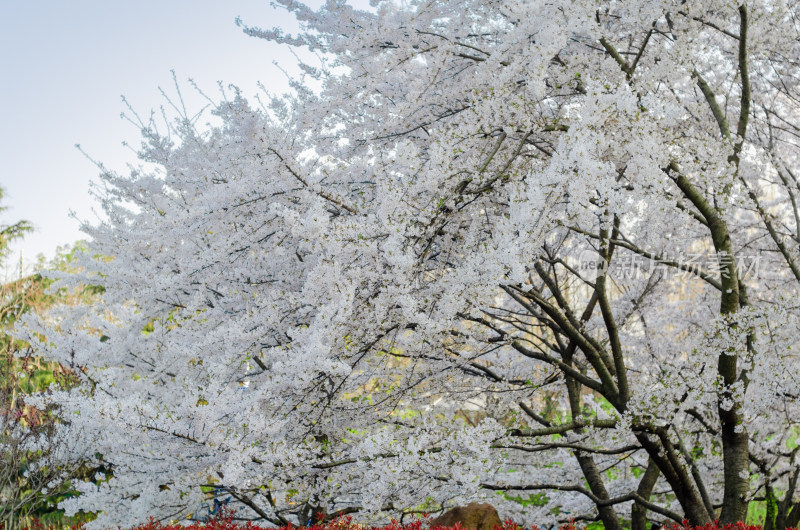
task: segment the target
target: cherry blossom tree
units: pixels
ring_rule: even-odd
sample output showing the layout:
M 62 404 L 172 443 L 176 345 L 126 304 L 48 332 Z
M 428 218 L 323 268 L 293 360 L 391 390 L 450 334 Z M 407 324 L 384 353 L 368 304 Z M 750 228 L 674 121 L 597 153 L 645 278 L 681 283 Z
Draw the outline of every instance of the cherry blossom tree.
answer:
M 305 28 L 298 36 L 241 24 L 247 34 L 314 52 L 290 94 L 254 106 L 235 91 L 213 103 L 208 125 L 176 105 L 174 121 L 140 121 L 142 167 L 125 176 L 104 170 L 98 196 L 108 220 L 84 228 L 91 241 L 79 274 L 64 276 L 58 285 L 89 283 L 105 287 L 101 302 L 54 313 L 49 321 L 30 320 L 20 334 L 85 380 L 80 388 L 55 394 L 86 442 L 113 469 L 113 477 L 63 504 L 68 510 L 102 510 L 96 527 L 131 524 L 153 515 L 164 520 L 196 517 L 209 487 L 230 496 L 240 516 L 274 524 L 305 523 L 313 513 L 377 518 L 437 509 L 474 499 L 490 499 L 506 518 L 543 525 L 570 518 L 601 521 L 609 530 L 669 519 L 743 521 L 751 499 L 766 500 L 768 529 L 798 524 L 798 308 L 800 220 L 797 203 L 800 76 L 797 4 L 771 1 L 541 2 L 376 2 L 366 11 L 332 0 L 316 10 L 290 0 L 279 1 Z

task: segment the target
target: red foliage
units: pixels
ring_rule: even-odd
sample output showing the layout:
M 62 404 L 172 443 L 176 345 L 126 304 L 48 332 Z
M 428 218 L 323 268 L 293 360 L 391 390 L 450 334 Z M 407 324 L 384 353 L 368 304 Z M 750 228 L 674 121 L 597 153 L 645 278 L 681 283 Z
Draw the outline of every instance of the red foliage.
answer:
M 403 524 L 396 520 L 392 520 L 389 524 L 380 527 L 359 525 L 349 516 L 340 517 L 332 521 L 324 522 L 324 514 L 316 514 L 317 522 L 312 525 L 302 528 L 302 530 L 461 530 L 461 526 L 457 523 L 454 527 L 444 527 L 438 526 L 434 527 L 429 525 L 430 516 L 425 513 L 422 518 Z M 185 526 L 163 524 L 151 518 L 149 522 L 129 530 L 262 530 L 251 521 L 238 522 L 234 520 L 234 514 L 232 510 L 224 510 L 218 515 L 209 521 Z M 502 527 L 497 528 L 494 530 L 528 530 L 507 519 Z M 275 530 L 301 530 L 290 525 Z M 541 530 L 534 526 L 529 530 Z M 573 530 L 566 527 L 560 530 Z M 30 529 L 34 530 L 45 530 L 43 529 Z
M 663 526 L 664 530 L 762 530 L 762 526 L 758 525 L 749 525 L 743 522 L 731 523 L 723 525 L 720 525 L 719 521 L 714 521 L 701 526 L 694 527 L 688 523 L 688 520 L 684 520 L 682 524 L 675 523 L 671 526 Z M 785 530 L 798 530 L 795 528 L 788 528 Z
M 392 520 L 389 524 L 380 527 L 359 525 L 353 522 L 352 517 L 346 516 L 330 521 L 324 522 L 324 514 L 316 514 L 317 522 L 311 526 L 298 528 L 290 525 L 275 530 L 325 530 L 462 530 L 459 523 L 452 527 L 429 526 L 430 516 L 424 513 L 422 518 L 403 524 L 396 520 Z M 234 521 L 234 510 L 223 510 L 217 516 L 205 522 L 196 522 L 190 525 L 164 524 L 152 518 L 146 523 L 128 530 L 262 530 L 251 521 Z M 671 526 L 663 526 L 661 530 L 763 530 L 760 525 L 749 525 L 742 522 L 722 525 L 717 521 L 700 526 L 692 526 L 685 519 L 682 524 L 675 523 Z M 505 520 L 502 527 L 496 527 L 495 530 L 542 530 L 535 525 L 527 529 L 509 520 Z M 23 527 L 19 530 L 54 530 L 35 519 L 31 527 Z M 572 520 L 560 526 L 558 530 L 586 530 L 579 527 Z M 68 530 L 81 530 L 81 526 L 73 526 Z M 799 530 L 796 528 L 789 528 L 785 530 Z M 4 525 L 0 524 L 0 530 L 3 530 Z
M 318 515 L 316 524 L 306 527 L 302 530 L 462 530 L 459 523 L 450 528 L 438 526 L 434 527 L 429 525 L 430 517 L 427 513 L 422 518 L 403 524 L 396 520 L 392 520 L 389 524 L 381 527 L 368 527 L 354 523 L 351 517 L 347 516 L 326 522 Z M 232 511 L 228 511 L 207 522 L 189 526 L 165 525 L 152 521 L 148 524 L 130 530 L 255 530 L 259 528 L 251 522 L 238 523 L 233 521 Z M 662 527 L 662 530 L 762 530 L 762 526 L 750 525 L 740 522 L 734 524 L 720 525 L 718 521 L 695 527 L 684 520 L 683 524 L 676 524 Z M 509 520 L 505 520 L 502 527 L 495 528 L 495 530 L 542 530 L 535 525 L 527 529 Z M 584 530 L 572 520 L 560 526 L 558 530 Z M 276 530 L 300 530 L 290 525 Z M 794 528 L 786 530 L 798 530 Z

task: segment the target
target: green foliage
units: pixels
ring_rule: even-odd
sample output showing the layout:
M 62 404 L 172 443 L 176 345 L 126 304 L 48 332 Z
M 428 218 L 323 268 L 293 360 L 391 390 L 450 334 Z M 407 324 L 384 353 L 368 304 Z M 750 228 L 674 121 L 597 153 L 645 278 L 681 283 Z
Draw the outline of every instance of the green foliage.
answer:
M 29 349 L 27 344 L 12 337 L 10 332 L 17 321 L 27 312 L 41 312 L 54 305 L 61 303 L 72 304 L 89 301 L 103 289 L 96 286 L 86 286 L 76 291 L 69 291 L 63 288 L 53 292 L 49 289 L 55 280 L 36 273 L 0 286 L 0 385 L 9 384 L 12 374 L 16 380 L 16 392 L 29 393 L 45 390 L 52 382 L 66 382 L 65 378 L 66 372 L 55 363 L 45 363 L 40 359 L 18 354 Z M 84 246 L 79 243 L 71 248 L 60 248 L 55 258 L 47 264 L 41 266 L 49 270 L 65 272 L 71 271 L 75 253 L 83 250 Z
M 9 225 L 0 224 L 0 263 L 7 257 L 9 250 L 9 244 L 13 241 L 22 237 L 33 229 L 32 225 L 29 221 L 21 220 L 13 224 Z M 0 187 L 0 200 L 1 202 L 5 194 L 5 193 L 2 187 Z M 9 207 L 0 206 L 0 213 L 6 211 Z
M 602 530 L 605 528 L 604 527 L 603 523 L 599 521 L 595 521 L 590 523 L 586 525 L 585 530 Z
M 60 289 L 54 292 L 50 289 L 54 280 L 36 272 L 0 286 L 0 406 L 2 410 L 0 425 L 0 439 L 4 444 L 0 455 L 1 495 L 10 502 L 0 508 L 0 525 L 33 526 L 25 523 L 35 519 L 41 524 L 58 528 L 80 524 L 93 516 L 88 514 L 72 518 L 65 518 L 62 511 L 57 509 L 58 502 L 77 494 L 63 477 L 87 475 L 91 479 L 97 471 L 75 463 L 52 464 L 48 459 L 48 448 L 32 451 L 24 449 L 23 442 L 28 439 L 49 440 L 57 420 L 51 409 L 40 410 L 26 404 L 25 396 L 46 390 L 53 382 L 65 387 L 73 384 L 76 376 L 55 362 L 46 362 L 34 356 L 28 344 L 13 337 L 11 332 L 15 324 L 27 312 L 42 312 L 55 304 L 71 304 L 90 301 L 100 290 L 92 286 L 74 290 Z M 56 258 L 47 263 L 40 257 L 38 270 L 72 271 L 76 251 L 83 251 L 83 247 L 79 244 L 71 248 L 58 249 Z M 31 230 L 31 224 L 25 220 L 9 225 L 0 225 L 0 264 L 7 257 L 9 243 Z M 49 490 L 41 488 L 42 483 L 48 483 Z M 38 465 L 31 468 L 30 464 L 38 460 Z M 25 473 L 35 468 L 36 473 Z M 0 200 L 4 193 L 0 187 Z
M 765 501 L 751 501 L 748 506 L 746 521 L 747 524 L 756 525 L 763 525 L 766 519 L 767 507 Z
M 544 492 L 542 492 L 531 494 L 526 498 L 521 495 L 512 495 L 507 492 L 501 492 L 502 496 L 507 500 L 513 501 L 523 506 L 544 506 L 548 504 L 550 500 Z

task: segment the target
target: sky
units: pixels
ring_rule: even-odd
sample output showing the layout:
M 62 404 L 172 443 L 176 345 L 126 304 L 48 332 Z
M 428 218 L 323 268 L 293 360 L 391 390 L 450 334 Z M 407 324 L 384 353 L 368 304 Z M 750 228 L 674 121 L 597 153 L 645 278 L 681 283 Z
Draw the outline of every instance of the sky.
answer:
M 27 273 L 40 253 L 52 257 L 58 245 L 70 245 L 82 238 L 79 220 L 98 220 L 88 186 L 100 171 L 75 146 L 110 169 L 123 172 L 136 155 L 122 143 L 139 146 L 139 130 L 119 116 L 126 109 L 121 100 L 123 94 L 135 111 L 143 117 L 166 103 L 158 87 L 174 96 L 173 69 L 189 107 L 201 108 L 199 95 L 193 99 L 190 77 L 209 95 L 219 94 L 218 83 L 235 84 L 249 97 L 259 92 L 259 80 L 270 92 L 283 93 L 289 89 L 283 68 L 292 76 L 296 60 L 286 47 L 245 35 L 235 23 L 237 15 L 247 25 L 265 28 L 278 26 L 292 32 L 298 31 L 293 16 L 270 6 L 269 0 L 39 0 L 0 0 L 0 102 L 0 185 L 6 190 L 0 222 L 3 226 L 24 218 L 32 222 L 36 230 L 14 247 L 0 276 L 4 280 L 16 278 L 21 251 Z

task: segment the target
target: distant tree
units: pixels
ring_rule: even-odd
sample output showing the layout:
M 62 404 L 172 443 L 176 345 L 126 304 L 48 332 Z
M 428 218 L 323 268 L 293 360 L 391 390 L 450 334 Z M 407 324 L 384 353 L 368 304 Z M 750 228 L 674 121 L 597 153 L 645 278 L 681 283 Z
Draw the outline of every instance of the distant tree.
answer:
M 766 0 L 731 2 L 376 1 L 368 12 L 330 1 L 317 12 L 293 0 L 277 0 L 305 26 L 300 35 L 246 27 L 247 33 L 316 52 L 321 62 L 304 66 L 294 94 L 254 109 L 237 92 L 214 105 L 212 126 L 203 127 L 177 103 L 178 119 L 165 125 L 142 121 L 142 166 L 126 176 L 103 172 L 106 221 L 86 228 L 90 248 L 77 260 L 81 270 L 58 285 L 96 283 L 106 288 L 100 302 L 27 323 L 38 352 L 73 369 L 83 385 L 55 395 L 85 443 L 115 466 L 114 478 L 63 504 L 69 510 L 103 510 L 97 528 L 194 516 L 209 488 L 231 497 L 239 515 L 277 523 L 304 523 L 311 512 L 390 515 L 486 497 L 519 522 L 544 525 L 570 518 L 601 521 L 608 530 L 670 518 L 698 523 L 742 520 L 751 499 L 767 500 L 769 528 L 798 524 L 800 257 L 800 104 L 800 5 Z
M 13 224 L 0 224 L 0 259 L 7 258 L 9 251 L 9 244 L 13 241 L 22 237 L 33 229 L 32 225 L 29 221 L 21 220 Z M 4 189 L 0 186 L 0 201 L 3 200 L 5 193 Z M 6 211 L 9 207 L 0 206 L 0 213 Z
M 17 352 L 18 344 L 13 344 L 6 347 L 0 360 L 4 369 L 10 365 L 14 371 L 5 372 L 0 380 L 0 483 L 0 525 L 8 527 L 11 522 L 61 513 L 57 507 L 58 502 L 70 495 L 70 481 L 78 476 L 84 477 L 80 460 L 76 460 L 74 449 L 77 443 L 52 417 L 57 406 L 35 406 L 31 404 L 32 392 L 45 381 L 54 379 L 64 381 L 69 375 L 27 358 L 20 362 L 9 360 L 8 356 Z
M 37 272 L 0 286 L 0 526 L 8 527 L 10 522 L 32 516 L 40 517 L 57 510 L 57 503 L 69 494 L 70 481 L 75 477 L 87 475 L 79 450 L 75 453 L 76 440 L 70 438 L 75 431 L 68 432 L 54 419 L 58 404 L 41 402 L 42 393 L 46 393 L 52 382 L 67 388 L 74 378 L 70 372 L 54 362 L 46 362 L 37 357 L 28 344 L 12 337 L 13 326 L 25 313 L 41 311 L 58 301 L 75 301 L 75 297 L 67 296 L 66 290 L 50 294 L 46 292 L 52 281 Z M 8 256 L 8 244 L 31 230 L 30 222 L 20 221 L 14 224 L 0 227 L 0 263 Z M 64 269 L 70 260 L 69 253 L 62 251 L 50 266 Z M 87 296 L 83 296 L 80 301 L 87 302 Z

